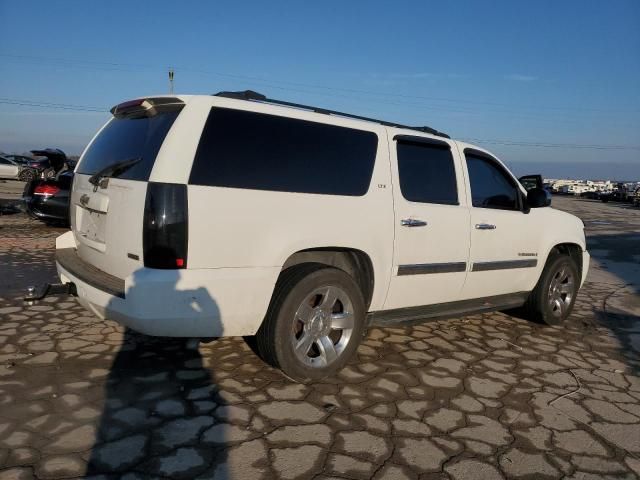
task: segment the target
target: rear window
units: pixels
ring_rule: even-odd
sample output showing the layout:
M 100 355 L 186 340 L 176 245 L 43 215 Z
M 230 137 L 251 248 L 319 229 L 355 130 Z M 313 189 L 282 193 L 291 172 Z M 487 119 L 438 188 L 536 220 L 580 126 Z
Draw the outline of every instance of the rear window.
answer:
M 206 123 L 197 151 L 190 177 L 191 184 L 233 188 L 353 196 L 362 196 L 368 191 L 374 165 L 377 147 L 377 135 L 371 132 L 290 118 L 231 109 L 213 108 Z
M 113 118 L 104 128 L 85 153 L 78 167 L 77 173 L 92 175 L 105 168 L 119 161 L 141 158 L 141 160 L 118 175 L 118 178 L 147 181 L 159 150 L 168 132 L 178 115 L 180 111 L 171 111 L 147 117 L 126 118 Z

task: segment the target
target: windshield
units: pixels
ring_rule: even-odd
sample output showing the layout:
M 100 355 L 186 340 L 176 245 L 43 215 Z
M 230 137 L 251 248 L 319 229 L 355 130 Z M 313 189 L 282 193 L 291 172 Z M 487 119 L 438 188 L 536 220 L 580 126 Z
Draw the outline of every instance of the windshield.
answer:
M 138 158 L 141 160 L 119 174 L 118 178 L 147 181 L 149 177 L 158 152 L 168 132 L 180 111 L 171 111 L 147 117 L 127 118 L 113 118 L 104 128 L 85 153 L 78 167 L 77 173 L 93 175 L 103 170 L 113 164 L 124 159 Z

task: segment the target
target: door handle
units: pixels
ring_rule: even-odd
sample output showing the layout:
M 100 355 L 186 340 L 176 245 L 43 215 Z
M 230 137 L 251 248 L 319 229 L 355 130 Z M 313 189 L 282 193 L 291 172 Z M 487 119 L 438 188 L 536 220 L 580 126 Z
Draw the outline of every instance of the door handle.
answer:
M 409 218 L 411 219 L 403 219 L 401 220 L 401 224 L 402 226 L 411 227 L 416 227 L 427 226 L 427 222 L 425 221 Z
M 476 229 L 481 230 L 492 230 L 496 229 L 496 225 L 484 223 L 480 223 L 482 224 L 476 224 L 475 227 Z

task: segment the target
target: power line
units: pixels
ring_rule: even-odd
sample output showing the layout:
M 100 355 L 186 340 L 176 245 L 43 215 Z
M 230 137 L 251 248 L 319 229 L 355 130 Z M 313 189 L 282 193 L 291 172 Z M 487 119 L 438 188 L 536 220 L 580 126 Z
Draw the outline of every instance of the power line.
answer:
M 180 71 L 239 80 L 260 86 L 283 91 L 289 93 L 296 92 L 308 95 L 327 97 L 333 100 L 339 98 L 357 102 L 359 110 L 369 112 L 373 115 L 378 115 L 378 109 L 371 108 L 372 104 L 388 105 L 422 113 L 426 110 L 451 114 L 465 114 L 483 118 L 491 114 L 505 115 L 512 119 L 518 118 L 528 121 L 533 121 L 563 125 L 575 125 L 590 119 L 578 111 L 561 111 L 563 107 L 556 107 L 560 110 L 551 118 L 542 111 L 526 111 L 526 109 L 545 107 L 525 107 L 515 110 L 509 110 L 510 105 L 488 102 L 480 102 L 456 99 L 447 99 L 390 93 L 371 92 L 371 91 L 314 85 L 278 80 L 270 80 L 256 77 L 181 67 Z M 91 60 L 77 60 L 27 55 L 19 55 L 0 53 L 0 57 L 34 60 L 41 62 L 55 62 L 54 67 L 62 66 L 81 69 L 92 68 L 100 70 L 133 71 L 132 69 L 144 69 L 156 72 L 166 72 L 166 67 L 141 63 L 104 62 Z M 427 103 L 413 99 L 441 102 L 446 101 L 459 103 L 450 105 Z M 609 116 L 607 121 L 610 125 L 624 121 L 616 116 Z M 482 104 L 493 105 L 493 108 L 481 107 Z M 592 109 L 594 111 L 601 111 L 602 116 L 609 111 Z M 309 90 L 309 88 L 322 89 L 322 91 Z M 368 95 L 368 97 L 358 96 L 357 93 Z M 580 118 L 571 118 L 577 114 Z M 302 85 L 306 90 L 297 87 Z M 74 67 L 74 63 L 82 67 Z
M 90 106 L 55 103 L 28 100 L 24 100 L 7 98 L 0 98 L 0 104 L 37 107 L 46 108 L 80 111 L 101 112 L 105 113 L 109 110 L 107 108 L 103 108 Z
M 461 138 L 461 140 L 475 143 L 508 146 L 542 148 L 586 149 L 599 150 L 640 150 L 640 146 L 636 145 L 619 145 L 563 143 L 539 142 L 499 139 Z M 109 109 L 93 106 L 79 105 L 47 102 L 31 100 L 4 98 L 0 97 L 0 104 L 4 104 L 33 107 L 78 111 L 107 113 Z
M 632 145 L 615 145 L 593 144 L 579 144 L 559 143 L 537 142 L 503 140 L 489 139 L 468 138 L 460 140 L 471 142 L 486 144 L 507 146 L 528 147 L 553 148 L 580 149 L 607 150 L 640 150 L 640 146 Z
M 396 106 L 415 111 L 422 111 L 426 110 L 458 114 L 484 115 L 493 114 L 507 115 L 512 118 L 517 117 L 525 119 L 543 121 L 549 123 L 549 116 L 541 112 L 511 111 L 503 108 L 495 109 L 481 108 L 473 106 L 455 105 L 450 106 L 429 104 L 407 100 L 410 96 L 399 95 L 401 99 L 381 98 L 373 99 L 355 95 L 354 93 L 332 93 L 327 90 L 322 92 L 294 87 L 277 85 L 273 81 L 251 77 L 234 75 L 195 69 L 190 69 L 186 71 L 198 74 L 220 76 L 247 81 L 274 89 L 289 93 L 294 92 L 334 99 L 339 98 L 359 102 L 359 109 L 379 113 L 374 109 L 370 108 L 371 104 Z M 117 65 L 129 67 L 135 66 L 151 69 L 151 65 L 139 64 L 117 64 L 106 62 L 93 62 L 102 65 L 112 66 Z M 558 124 L 574 124 L 575 120 L 557 117 L 552 120 Z M 156 72 L 167 71 L 158 67 L 153 67 Z M 123 71 L 121 67 L 114 70 Z M 316 87 L 329 89 L 333 87 Z M 337 89 L 342 90 L 351 91 L 350 89 Z M 416 97 L 420 99 L 429 97 Z M 608 120 L 612 122 L 616 118 Z M 564 114 L 571 114 L 570 111 Z M 283 82 L 297 84 L 293 82 Z M 56 59 L 62 61 L 65 59 Z M 388 94 L 393 96 L 396 94 Z
M 563 111 L 577 113 L 582 112 L 605 113 L 640 113 L 640 110 L 603 109 L 583 107 L 517 105 L 456 98 L 437 97 L 373 91 L 369 90 L 329 86 L 275 79 L 267 79 L 259 77 L 222 72 L 205 70 L 186 66 L 173 68 L 182 71 L 262 83 L 276 85 L 285 85 L 331 91 L 338 91 L 350 94 L 357 93 L 377 97 L 392 97 L 404 99 L 413 99 L 471 105 L 485 105 L 503 108 L 516 108 L 521 109 L 516 113 L 521 113 L 522 109 Z M 166 71 L 167 66 L 154 64 L 110 62 L 49 57 L 0 53 L 0 57 L 45 62 L 65 63 L 66 66 L 81 65 L 83 69 L 91 66 L 117 70 L 128 69 L 146 69 Z M 508 111 L 502 111 L 499 113 L 511 113 Z

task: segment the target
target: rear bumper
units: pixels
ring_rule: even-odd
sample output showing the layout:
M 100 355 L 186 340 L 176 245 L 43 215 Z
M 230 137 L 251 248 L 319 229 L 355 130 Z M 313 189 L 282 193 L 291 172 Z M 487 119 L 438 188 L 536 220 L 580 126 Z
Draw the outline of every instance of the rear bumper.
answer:
M 179 270 L 158 270 L 141 267 L 125 279 L 119 279 L 98 270 L 79 259 L 73 250 L 58 248 L 56 264 L 59 276 L 63 282 L 75 283 L 79 303 L 99 317 L 110 319 L 139 332 L 153 336 L 194 337 L 242 336 L 255 334 L 263 320 L 280 268 L 234 268 Z M 107 279 L 113 287 L 118 280 L 123 288 L 106 288 Z M 70 263 L 73 254 L 76 263 Z
M 56 250 L 56 260 L 59 272 L 63 270 L 69 275 L 84 282 L 84 283 L 108 294 L 123 299 L 125 298 L 125 280 L 106 273 L 80 259 L 75 248 L 60 248 Z

